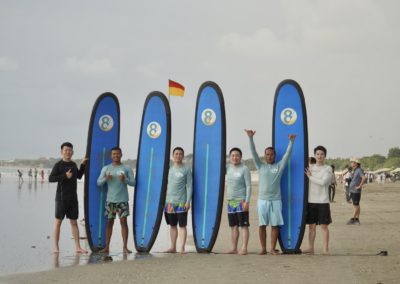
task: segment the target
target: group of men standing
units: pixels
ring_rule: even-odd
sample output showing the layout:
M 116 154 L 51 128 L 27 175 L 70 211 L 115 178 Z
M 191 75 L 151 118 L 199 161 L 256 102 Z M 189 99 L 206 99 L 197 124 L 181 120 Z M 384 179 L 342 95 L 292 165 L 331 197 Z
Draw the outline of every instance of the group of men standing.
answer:
M 275 248 L 279 234 L 279 226 L 284 225 L 282 211 L 281 190 L 280 186 L 283 173 L 291 154 L 296 135 L 292 134 L 288 136 L 289 143 L 286 152 L 280 161 L 275 161 L 276 155 L 274 147 L 267 147 L 264 151 L 264 163 L 259 157 L 256 151 L 253 138 L 256 132 L 252 130 L 244 130 L 249 138 L 250 149 L 259 175 L 259 192 L 257 204 L 257 210 L 259 225 L 259 238 L 261 249 L 259 254 L 267 254 L 267 240 L 266 227 L 271 225 L 271 243 L 270 254 L 275 255 L 281 253 Z M 229 225 L 231 229 L 232 248 L 229 253 L 246 255 L 249 238 L 249 212 L 251 192 L 251 178 L 249 169 L 242 163 L 242 151 L 238 148 L 231 148 L 229 155 L 230 162 L 226 168 L 227 184 L 227 208 Z M 85 158 L 78 169 L 77 165 L 71 160 L 73 153 L 73 147 L 71 143 L 67 142 L 61 145 L 61 160 L 55 164 L 49 177 L 49 181 L 58 183 L 57 187 L 54 232 L 54 252 L 59 253 L 59 240 L 61 223 L 65 216 L 69 219 L 77 253 L 87 253 L 79 244 L 79 230 L 77 224 L 78 213 L 77 180 L 83 176 L 87 159 Z M 323 246 L 323 254 L 329 254 L 329 225 L 332 221 L 330 209 L 329 186 L 332 181 L 333 172 L 331 166 L 325 165 L 327 150 L 322 146 L 317 146 L 314 150 L 315 164 L 311 164 L 304 170 L 309 180 L 309 189 L 306 222 L 309 228 L 308 241 L 308 248 L 305 253 L 313 254 L 316 235 L 316 226 L 320 225 L 322 234 Z M 170 226 L 171 247 L 164 252 L 173 253 L 177 252 L 177 240 L 180 235 L 179 251 L 185 254 L 187 215 L 190 208 L 193 190 L 191 169 L 183 163 L 184 151 L 180 146 L 173 149 L 173 163 L 169 170 L 166 202 L 164 210 L 166 223 Z M 127 218 L 130 214 L 129 210 L 127 186 L 135 186 L 135 179 L 132 169 L 121 163 L 122 151 L 119 147 L 111 148 L 111 163 L 103 168 L 96 183 L 101 186 L 107 183 L 108 188 L 106 201 L 105 214 L 107 219 L 106 234 L 106 246 L 101 252 L 109 253 L 114 220 L 118 214 L 120 221 L 124 253 L 131 253 L 127 246 L 128 232 Z M 361 190 L 365 180 L 359 161 L 355 159 L 350 159 L 354 170 L 350 186 L 351 197 L 354 207 L 354 213 L 348 224 L 359 223 Z M 242 246 L 238 251 L 239 227 L 242 235 Z

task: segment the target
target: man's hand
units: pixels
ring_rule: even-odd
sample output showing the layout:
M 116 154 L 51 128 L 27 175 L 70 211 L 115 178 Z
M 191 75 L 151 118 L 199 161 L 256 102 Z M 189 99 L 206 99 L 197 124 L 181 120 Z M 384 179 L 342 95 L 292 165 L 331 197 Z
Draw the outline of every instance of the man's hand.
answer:
M 307 168 L 305 169 L 305 173 L 308 177 L 312 176 L 311 172 L 309 168 Z
M 249 212 L 249 203 L 248 202 L 244 202 L 243 205 L 243 210 L 247 212 L 248 210 Z
M 120 172 L 119 179 L 122 183 L 123 182 L 125 181 L 125 174 L 122 172 Z
M 245 131 L 249 137 L 253 137 L 255 135 L 256 131 L 252 130 L 245 129 Z
M 112 177 L 111 172 L 108 172 L 106 175 L 106 180 L 108 181 L 112 180 Z
M 71 179 L 73 175 L 72 171 L 70 168 L 66 173 L 66 177 L 69 179 Z
M 86 158 L 83 158 L 81 163 L 82 165 L 86 165 L 87 161 L 88 161 L 88 157 L 84 157 Z
M 188 203 L 185 203 L 184 207 L 187 213 L 188 210 L 189 212 L 190 206 L 190 202 L 186 202 Z

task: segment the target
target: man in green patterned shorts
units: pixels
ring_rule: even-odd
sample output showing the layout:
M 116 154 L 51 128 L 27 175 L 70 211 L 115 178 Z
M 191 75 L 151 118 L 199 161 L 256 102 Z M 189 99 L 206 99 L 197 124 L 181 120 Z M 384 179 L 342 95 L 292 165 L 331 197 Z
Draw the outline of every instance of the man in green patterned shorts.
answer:
M 112 163 L 103 167 L 100 175 L 97 181 L 98 186 L 101 186 L 107 182 L 108 188 L 106 201 L 105 214 L 107 219 L 106 234 L 106 247 L 101 252 L 109 253 L 110 242 L 115 218 L 117 213 L 118 213 L 120 219 L 123 242 L 123 253 L 131 253 L 127 246 L 128 234 L 127 216 L 129 216 L 129 203 L 128 205 L 129 198 L 127 189 L 127 185 L 135 186 L 135 181 L 132 169 L 126 166 L 121 163 L 122 151 L 118 146 L 111 149 L 111 157 Z

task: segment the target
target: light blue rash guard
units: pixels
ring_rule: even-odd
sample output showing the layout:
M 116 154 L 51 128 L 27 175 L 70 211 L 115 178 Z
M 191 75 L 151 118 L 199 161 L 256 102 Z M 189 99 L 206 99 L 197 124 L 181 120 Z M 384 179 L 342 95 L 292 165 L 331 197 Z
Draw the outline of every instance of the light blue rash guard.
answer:
M 134 175 L 132 169 L 124 165 L 120 165 L 114 166 L 110 164 L 103 167 L 97 181 L 97 185 L 100 186 L 107 182 L 108 188 L 106 201 L 109 202 L 115 203 L 128 202 L 129 200 L 127 185 L 135 186 L 135 180 Z M 123 172 L 125 176 L 124 182 L 120 181 L 119 177 Z M 112 175 L 112 179 L 109 181 L 106 180 L 106 176 L 110 173 Z
M 271 201 L 274 200 L 281 200 L 281 190 L 280 188 L 281 178 L 288 160 L 290 157 L 293 146 L 293 141 L 290 140 L 286 151 L 281 161 L 273 164 L 269 164 L 262 162 L 257 153 L 254 144 L 253 137 L 249 137 L 250 145 L 251 152 L 257 169 L 259 173 L 259 195 L 258 199 Z
M 228 200 L 240 201 L 245 200 L 247 204 L 250 202 L 251 192 L 252 189 L 251 184 L 251 177 L 250 172 L 247 166 L 242 163 L 236 166 L 231 164 L 227 166 L 226 174 L 227 180 L 227 196 Z
M 176 204 L 181 203 L 190 203 L 192 196 L 193 189 L 192 180 L 192 173 L 190 169 L 183 164 L 179 166 L 172 165 L 169 170 L 168 179 L 167 193 L 166 202 L 168 203 L 172 203 Z

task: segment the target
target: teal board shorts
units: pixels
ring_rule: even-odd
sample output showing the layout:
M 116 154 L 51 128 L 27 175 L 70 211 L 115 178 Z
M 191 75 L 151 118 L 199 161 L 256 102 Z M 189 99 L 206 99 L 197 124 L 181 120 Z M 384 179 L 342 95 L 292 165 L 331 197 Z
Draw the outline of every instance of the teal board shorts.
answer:
M 282 204 L 281 200 L 260 200 L 260 198 L 257 202 L 257 211 L 259 219 L 259 226 L 279 226 L 284 225 L 284 223 L 282 213 Z

